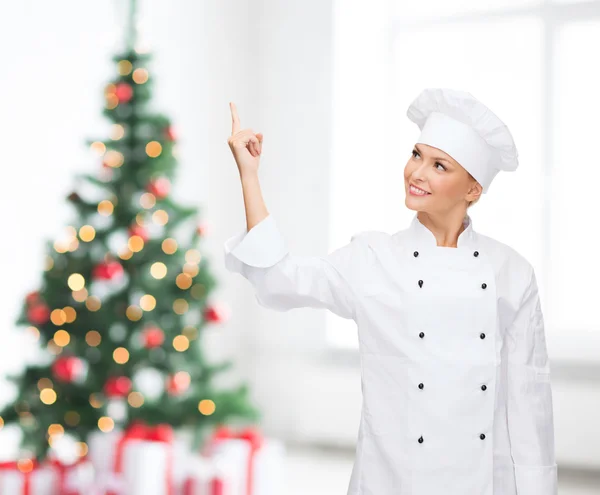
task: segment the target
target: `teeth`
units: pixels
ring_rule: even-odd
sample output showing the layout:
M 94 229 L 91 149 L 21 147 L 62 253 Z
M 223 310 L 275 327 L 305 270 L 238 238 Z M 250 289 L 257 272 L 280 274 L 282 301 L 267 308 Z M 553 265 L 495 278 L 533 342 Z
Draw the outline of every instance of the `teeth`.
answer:
M 431 194 L 427 192 L 417 188 L 411 185 L 410 184 L 410 189 L 416 194 L 424 195 Z

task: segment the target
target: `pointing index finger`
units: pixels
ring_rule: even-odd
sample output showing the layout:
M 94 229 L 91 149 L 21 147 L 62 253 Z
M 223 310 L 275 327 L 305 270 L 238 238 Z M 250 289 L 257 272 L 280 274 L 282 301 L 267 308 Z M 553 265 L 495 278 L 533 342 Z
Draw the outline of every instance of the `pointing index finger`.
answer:
M 230 106 L 232 117 L 232 135 L 240 131 L 240 124 L 238 115 L 236 107 L 234 103 L 230 101 Z

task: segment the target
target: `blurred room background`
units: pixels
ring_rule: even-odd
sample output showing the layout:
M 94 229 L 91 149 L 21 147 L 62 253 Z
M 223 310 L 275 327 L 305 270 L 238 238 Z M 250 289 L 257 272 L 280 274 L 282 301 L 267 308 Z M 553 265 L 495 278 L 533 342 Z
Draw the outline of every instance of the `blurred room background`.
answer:
M 552 373 L 560 495 L 600 494 L 600 321 L 597 311 L 600 272 L 596 185 L 600 178 L 597 155 L 600 73 L 596 50 L 600 43 L 600 1 L 542 0 L 446 0 L 244 1 L 140 0 L 139 32 L 143 44 L 153 52 L 154 105 L 172 118 L 179 138 L 179 165 L 171 193 L 180 201 L 198 206 L 208 227 L 203 251 L 219 281 L 214 298 L 231 309 L 227 320 L 205 331 L 202 344 L 211 357 L 236 363 L 223 385 L 247 380 L 253 401 L 262 412 L 264 434 L 286 443 L 287 494 L 344 495 L 349 481 L 360 415 L 361 388 L 355 323 L 321 311 L 301 309 L 282 314 L 260 307 L 248 282 L 224 270 L 223 241 L 246 228 L 239 175 L 226 140 L 231 132 L 230 100 L 236 103 L 242 126 L 264 134 L 260 174 L 265 201 L 295 254 L 322 255 L 345 243 L 360 230 L 396 231 L 408 225 L 413 213 L 404 206 L 403 170 L 419 130 L 406 116 L 406 108 L 423 87 L 449 87 L 466 90 L 490 106 L 510 128 L 519 151 L 520 166 L 515 173 L 499 174 L 487 194 L 469 212 L 476 230 L 512 246 L 532 262 L 539 279 Z M 127 6 L 125 2 L 23 0 L 0 5 L 2 59 L 1 78 L 2 217 L 0 323 L 0 376 L 23 368 L 36 344 L 14 324 L 24 296 L 38 286 L 47 239 L 55 239 L 70 219 L 71 207 L 64 198 L 73 190 L 75 174 L 92 171 L 98 161 L 85 140 L 109 133 L 110 124 L 102 115 L 104 87 L 113 70 L 112 56 L 122 45 Z M 7 383 L 0 382 L 0 404 L 12 400 L 14 392 Z M 0 431 L 0 448 L 5 456 L 10 449 L 7 433 Z

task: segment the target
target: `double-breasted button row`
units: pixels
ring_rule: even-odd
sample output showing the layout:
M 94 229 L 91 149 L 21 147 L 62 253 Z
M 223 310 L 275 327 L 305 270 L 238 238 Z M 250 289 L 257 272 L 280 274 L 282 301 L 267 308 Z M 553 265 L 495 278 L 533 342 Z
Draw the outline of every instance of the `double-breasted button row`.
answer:
M 423 435 L 418 438 L 418 442 L 421 443 L 425 442 L 424 441 Z M 482 433 L 481 432 L 480 436 L 479 436 L 481 440 L 484 440 L 486 437 L 486 435 Z
M 418 386 L 418 388 L 422 390 L 424 388 L 424 384 L 423 383 L 419 383 Z M 488 387 L 484 384 L 482 385 L 481 386 L 481 390 L 485 391 L 487 388 Z
M 418 257 L 419 253 L 418 251 L 414 251 L 413 255 L 414 257 Z M 473 256 L 477 257 L 479 256 L 479 252 L 478 251 L 474 251 Z

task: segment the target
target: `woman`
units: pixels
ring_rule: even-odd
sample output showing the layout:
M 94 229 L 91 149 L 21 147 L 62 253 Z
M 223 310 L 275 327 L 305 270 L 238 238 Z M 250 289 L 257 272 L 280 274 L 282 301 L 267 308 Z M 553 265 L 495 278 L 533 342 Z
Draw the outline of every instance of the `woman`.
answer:
M 231 104 L 233 127 L 229 143 L 241 175 L 248 228 L 225 242 L 225 264 L 229 271 L 240 273 L 254 285 L 258 302 L 265 307 L 281 311 L 302 307 L 325 308 L 357 323 L 361 363 L 363 402 L 355 461 L 347 494 L 354 495 L 555 495 L 557 491 L 552 394 L 543 320 L 536 278 L 532 265 L 511 247 L 475 231 L 466 209 L 480 198 L 500 170 L 515 171 L 518 165 L 516 147 L 508 129 L 493 112 L 467 92 L 429 87 L 411 103 L 407 115 L 422 131 L 405 168 L 406 207 L 417 212 L 408 228 L 392 234 L 369 230 L 353 236 L 351 242 L 322 258 L 291 255 L 262 198 L 257 173 L 263 138 L 249 129 L 241 130 L 235 106 Z

